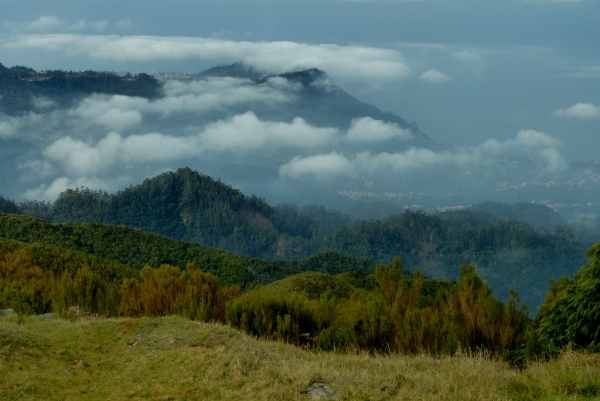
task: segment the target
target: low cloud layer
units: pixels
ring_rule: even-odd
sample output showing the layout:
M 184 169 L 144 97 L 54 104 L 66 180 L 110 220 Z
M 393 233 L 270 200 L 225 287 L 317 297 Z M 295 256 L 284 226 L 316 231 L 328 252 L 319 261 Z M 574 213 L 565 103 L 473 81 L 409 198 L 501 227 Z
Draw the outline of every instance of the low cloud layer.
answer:
M 334 151 L 330 153 L 305 157 L 296 157 L 280 167 L 279 171 L 282 176 L 296 179 L 305 176 L 309 176 L 323 179 L 338 175 L 386 174 L 390 172 L 399 173 L 414 169 L 422 169 L 445 163 L 463 163 L 472 160 L 467 154 L 446 152 L 438 153 L 424 148 L 414 148 L 400 153 L 389 153 L 385 152 L 374 154 L 367 152 L 361 152 L 352 156 L 345 156 Z
M 13 51 L 43 51 L 61 54 L 68 57 L 85 57 L 95 60 L 144 63 L 162 61 L 207 60 L 217 62 L 236 62 L 241 61 L 252 67 L 269 72 L 281 73 L 300 68 L 321 68 L 335 78 L 376 83 L 399 81 L 407 78 L 411 72 L 400 53 L 394 50 L 372 47 L 350 46 L 342 46 L 331 44 L 308 44 L 284 41 L 276 42 L 264 42 L 232 41 L 209 38 L 186 37 L 133 36 L 66 34 L 18 34 L 3 38 L 0 43 L 0 48 Z
M 543 172 L 557 172 L 566 165 L 560 151 L 561 144 L 548 134 L 533 130 L 519 131 L 514 138 L 503 141 L 490 139 L 475 147 L 434 152 L 416 138 L 417 134 L 396 124 L 367 117 L 354 118 L 344 128 L 313 123 L 289 113 L 295 102 L 302 102 L 301 85 L 276 77 L 259 85 L 248 80 L 216 77 L 195 81 L 169 81 L 165 84 L 163 96 L 152 100 L 129 96 L 92 95 L 77 101 L 66 109 L 47 99 L 34 99 L 34 111 L 19 117 L 0 116 L 0 143 L 18 140 L 28 144 L 32 149 L 14 161 L 14 176 L 18 178 L 18 193 L 6 194 L 19 198 L 54 200 L 65 189 L 81 186 L 113 192 L 165 171 L 187 166 L 216 177 L 233 166 L 244 173 L 235 184 L 243 186 L 247 179 L 259 183 L 261 191 L 271 188 L 287 188 L 315 183 L 333 191 L 343 189 L 344 181 L 352 184 L 385 182 L 398 190 L 405 180 L 415 180 L 418 187 L 454 186 L 452 179 L 461 185 L 462 173 L 488 169 L 493 173 L 492 160 L 510 155 L 531 158 Z M 289 201 L 285 194 L 255 191 L 263 196 Z M 286 104 L 291 107 L 285 116 L 279 113 Z
M 347 133 L 346 138 L 352 142 L 377 142 L 386 141 L 392 139 L 400 139 L 404 140 L 411 139 L 413 136 L 409 130 L 402 129 L 396 124 L 391 124 L 376 120 L 369 117 L 359 119 L 355 119 L 351 122 L 351 126 Z
M 344 175 L 369 175 L 373 177 L 384 174 L 393 173 L 408 173 L 415 170 L 424 170 L 440 166 L 484 167 L 487 159 L 501 155 L 525 155 L 541 163 L 547 172 L 556 172 L 566 167 L 566 161 L 558 150 L 559 142 L 544 133 L 531 130 L 523 130 L 518 132 L 514 139 L 510 139 L 502 142 L 492 139 L 488 140 L 478 147 L 457 149 L 453 151 L 435 152 L 428 149 L 414 147 L 403 152 L 393 153 L 383 152 L 375 154 L 368 152 L 361 152 L 351 155 L 345 155 L 334 151 L 328 154 L 323 154 L 305 157 L 296 157 L 280 167 L 279 172 L 282 176 L 296 179 L 306 176 L 321 178 Z

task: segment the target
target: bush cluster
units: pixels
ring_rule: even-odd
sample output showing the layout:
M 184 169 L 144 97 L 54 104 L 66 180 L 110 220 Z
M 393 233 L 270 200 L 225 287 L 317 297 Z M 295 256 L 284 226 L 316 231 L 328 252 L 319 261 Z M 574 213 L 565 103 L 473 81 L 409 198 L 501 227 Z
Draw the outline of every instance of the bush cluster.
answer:
M 519 307 L 518 294 L 511 292 L 506 304 L 494 297 L 490 288 L 477 274 L 474 265 L 462 265 L 459 279 L 455 282 L 425 278 L 418 270 L 411 274 L 404 272 L 400 258 L 395 258 L 391 266 L 380 262 L 372 276 L 364 272 L 344 273 L 336 276 L 307 272 L 267 286 L 250 289 L 242 294 L 239 286 L 221 286 L 217 277 L 190 263 L 184 269 L 166 264 L 156 268 L 146 266 L 137 272 L 112 261 L 58 248 L 26 244 L 5 240 L 0 242 L 0 309 L 11 308 L 22 314 L 39 314 L 52 312 L 68 318 L 72 306 L 86 313 L 104 316 L 152 316 L 179 315 L 195 320 L 227 323 L 254 336 L 275 339 L 317 350 L 326 350 L 446 354 L 483 351 L 500 356 L 516 368 L 524 368 L 528 359 L 549 357 L 567 348 L 581 348 L 591 352 L 600 352 L 600 243 L 589 251 L 590 262 L 572 280 L 565 278 L 551 282 L 550 291 L 534 322 L 527 317 L 527 307 Z
M 146 266 L 137 275 L 129 277 L 125 276 L 110 278 L 94 270 L 87 264 L 82 264 L 81 268 L 55 273 L 48 269 L 42 269 L 32 263 L 32 258 L 27 249 L 22 248 L 8 253 L 0 247 L 0 308 L 11 308 L 22 314 L 40 314 L 52 312 L 62 317 L 68 317 L 70 308 L 75 306 L 85 313 L 106 316 L 159 316 L 176 314 L 195 320 L 225 322 L 225 309 L 227 300 L 238 295 L 240 291 L 238 286 L 222 287 L 214 275 L 200 271 L 193 262 L 185 270 L 165 264 L 156 269 Z
M 473 266 L 463 265 L 460 279 L 456 283 L 442 282 L 426 279 L 418 270 L 410 280 L 403 270 L 400 258 L 396 258 L 391 266 L 381 263 L 374 273 L 379 286 L 372 291 L 356 288 L 348 298 L 338 298 L 329 291 L 324 291 L 319 299 L 310 298 L 306 292 L 300 294 L 267 287 L 249 292 L 232 301 L 227 309 L 227 317 L 230 324 L 256 336 L 276 338 L 303 345 L 309 337 L 314 349 L 355 351 L 366 350 L 373 352 L 399 351 L 405 353 L 418 353 L 423 352 L 452 354 L 461 349 L 476 351 L 482 349 L 500 355 L 506 351 L 519 348 L 523 344 L 529 321 L 525 311 L 517 308 L 518 298 L 514 293 L 506 305 L 494 297 L 489 287 L 476 273 Z

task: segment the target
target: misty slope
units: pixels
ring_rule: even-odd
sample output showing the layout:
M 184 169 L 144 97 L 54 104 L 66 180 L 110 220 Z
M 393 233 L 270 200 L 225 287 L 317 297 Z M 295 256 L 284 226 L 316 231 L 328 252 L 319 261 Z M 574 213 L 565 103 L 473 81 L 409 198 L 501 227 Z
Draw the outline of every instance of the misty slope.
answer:
M 455 279 L 461 264 L 476 264 L 479 273 L 491 286 L 499 298 L 505 297 L 509 289 L 518 290 L 522 300 L 534 310 L 542 301 L 548 287 L 548 279 L 573 274 L 585 261 L 586 247 L 568 230 L 559 227 L 551 232 L 514 221 L 493 221 L 470 218 L 451 220 L 408 211 L 400 216 L 394 216 L 381 221 L 357 222 L 338 230 L 323 240 L 322 248 L 373 260 L 383 260 L 389 262 L 396 255 L 401 256 L 407 269 L 421 268 L 428 276 L 436 278 Z
M 275 75 L 267 75 L 239 63 L 234 64 L 214 67 L 195 75 L 201 78 L 216 77 L 247 78 L 259 85 L 265 84 L 269 79 L 278 78 L 296 86 L 298 96 L 294 102 L 281 104 L 274 110 L 266 108 L 257 108 L 253 111 L 261 118 L 280 121 L 291 120 L 297 117 L 302 118 L 312 125 L 348 129 L 353 119 L 367 117 L 388 123 L 393 123 L 404 129 L 409 130 L 414 136 L 414 142 L 410 141 L 412 146 L 418 145 L 434 150 L 447 150 L 450 146 L 435 141 L 419 130 L 415 122 L 410 123 L 391 112 L 384 112 L 375 106 L 362 102 L 349 94 L 330 80 L 325 71 L 314 68 Z M 401 148 L 406 147 L 406 143 L 400 141 L 393 144 Z

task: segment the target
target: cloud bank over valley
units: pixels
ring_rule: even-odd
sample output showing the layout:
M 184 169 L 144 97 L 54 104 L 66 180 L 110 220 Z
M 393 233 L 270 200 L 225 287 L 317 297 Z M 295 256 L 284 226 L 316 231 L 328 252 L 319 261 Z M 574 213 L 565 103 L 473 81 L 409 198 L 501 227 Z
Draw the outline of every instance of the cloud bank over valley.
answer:
M 159 98 L 147 98 L 119 95 L 93 94 L 79 98 L 66 108 L 48 99 L 35 98 L 33 110 L 18 116 L 1 115 L 0 137 L 6 147 L 15 143 L 26 144 L 13 157 L 13 169 L 18 182 L 7 195 L 12 197 L 53 201 L 65 189 L 81 186 L 113 192 L 165 171 L 187 166 L 223 180 L 249 193 L 256 193 L 274 202 L 309 203 L 319 201 L 334 206 L 343 199 L 385 195 L 392 201 L 415 202 L 414 194 L 431 198 L 432 204 L 481 200 L 506 180 L 541 178 L 564 169 L 567 164 L 561 152 L 561 142 L 546 133 L 533 130 L 520 130 L 513 138 L 502 141 L 491 138 L 476 146 L 448 146 L 431 140 L 414 126 L 391 114 L 386 114 L 349 96 L 325 75 L 309 75 L 309 82 L 293 76 L 271 76 L 257 81 L 252 79 L 210 75 L 195 79 L 164 81 Z M 345 115 L 349 103 L 359 110 L 380 115 Z

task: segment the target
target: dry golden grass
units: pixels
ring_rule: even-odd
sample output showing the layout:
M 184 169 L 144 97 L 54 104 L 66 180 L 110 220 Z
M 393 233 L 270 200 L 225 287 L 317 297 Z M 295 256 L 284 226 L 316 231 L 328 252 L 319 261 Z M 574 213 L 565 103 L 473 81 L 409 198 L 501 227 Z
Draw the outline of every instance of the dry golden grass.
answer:
M 600 393 L 600 356 L 575 353 L 567 353 L 557 360 L 533 366 L 521 373 L 483 356 L 468 356 L 437 358 L 425 355 L 416 356 L 319 353 L 308 352 L 282 343 L 256 340 L 223 325 L 198 323 L 177 317 L 153 319 L 115 319 L 73 322 L 61 320 L 37 321 L 35 317 L 25 318 L 0 318 L 0 400 L 118 400 L 123 399 L 158 400 L 308 400 L 305 390 L 312 381 L 326 382 L 336 391 L 338 400 L 473 400 L 596 399 Z

